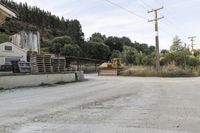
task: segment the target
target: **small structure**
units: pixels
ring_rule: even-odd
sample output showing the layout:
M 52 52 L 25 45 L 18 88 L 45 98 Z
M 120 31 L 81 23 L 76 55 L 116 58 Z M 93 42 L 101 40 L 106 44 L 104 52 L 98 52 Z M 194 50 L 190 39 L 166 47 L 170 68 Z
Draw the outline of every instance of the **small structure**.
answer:
M 14 61 L 27 61 L 27 51 L 15 45 L 14 44 L 9 42 L 5 42 L 5 43 L 0 44 L 0 65 L 6 65 L 4 64 L 11 65 L 11 62 Z
M 52 58 L 52 60 L 53 72 L 65 72 L 66 62 L 66 61 L 64 57 L 56 57 Z
M 91 58 L 77 57 L 71 56 L 67 56 L 65 57 L 66 61 L 66 68 L 70 68 L 70 64 L 72 64 L 72 62 L 77 62 L 75 63 L 77 67 L 76 71 L 77 70 L 78 71 L 82 70 L 82 65 L 87 63 L 92 64 L 96 65 L 95 66 L 95 71 L 97 71 L 97 66 L 98 66 L 107 60 L 92 59 Z

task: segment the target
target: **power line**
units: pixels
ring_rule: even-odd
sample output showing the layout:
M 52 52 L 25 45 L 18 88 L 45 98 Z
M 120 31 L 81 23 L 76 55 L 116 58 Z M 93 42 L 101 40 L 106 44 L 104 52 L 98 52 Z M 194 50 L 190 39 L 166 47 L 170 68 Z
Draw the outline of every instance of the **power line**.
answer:
M 140 5 L 143 9 L 148 10 L 149 8 L 153 9 L 153 7 L 145 2 L 143 1 L 145 0 L 139 0 L 141 4 Z M 172 35 L 169 31 L 165 30 L 161 27 L 160 26 L 160 31 L 171 36 Z M 165 19 L 167 19 L 166 17 Z
M 139 0 L 144 6 L 142 6 L 145 10 L 150 8 L 153 9 L 153 7 L 150 4 L 146 3 L 144 0 Z M 173 23 L 168 18 L 165 18 L 166 21 L 170 24 L 173 25 Z M 161 29 L 161 31 L 165 32 L 166 33 L 171 35 L 172 34 L 165 30 L 164 29 L 160 28 Z M 144 6 L 146 6 L 144 7 Z M 161 15 L 163 15 L 161 14 Z M 146 8 L 145 8 L 146 7 Z
M 153 7 L 142 0 L 139 1 L 141 2 L 147 7 L 153 9 Z
M 118 4 L 112 1 L 108 0 L 103 0 L 110 4 L 123 10 L 133 15 L 143 19 L 146 20 L 148 20 L 143 17 L 138 15 L 134 12 L 126 8 L 125 8 Z M 146 3 L 142 0 L 140 0 L 143 4 L 144 5 L 148 8 L 145 8 L 145 7 L 141 5 L 142 8 L 146 10 L 146 9 L 150 8 L 154 8 L 152 6 Z M 165 33 L 170 35 L 172 34 L 167 31 L 161 28 L 160 28 L 162 32 L 166 32 Z
M 147 19 L 143 17 L 128 9 L 110 0 L 103 0 L 110 4 L 123 10 L 129 13 L 142 19 L 147 20 Z M 146 10 L 147 9 L 152 8 L 153 10 L 153 7 L 142 0 L 139 1 L 145 6 L 140 5 L 142 8 Z M 172 35 L 174 35 L 168 31 L 163 29 L 164 28 L 160 28 L 161 31 L 171 36 Z M 167 19 L 165 20 L 169 22 L 167 23 L 170 23 L 172 26 L 172 22 L 168 20 L 170 19 Z M 145 7 L 146 5 L 146 9 Z
M 173 23 L 169 18 L 165 17 L 165 21 L 169 24 L 170 24 L 170 26 L 174 25 L 172 26 L 178 30 L 175 31 L 179 31 L 179 29 L 176 24 Z M 144 1 L 145 0 L 140 0 L 141 3 L 145 6 L 147 7 L 145 8 L 149 8 L 153 9 L 153 7 L 149 4 Z M 161 3 L 157 1 L 160 5 Z M 161 15 L 163 15 L 162 13 Z M 166 10 L 166 9 L 165 8 L 165 10 Z M 163 30 L 163 29 L 162 28 L 162 30 Z M 168 31 L 168 33 L 169 33 L 169 32 Z
M 161 31 L 171 36 L 173 35 L 173 34 L 166 30 L 165 30 L 161 27 L 160 26 L 160 31 Z
M 141 16 L 130 10 L 126 8 L 125 8 L 122 6 L 112 1 L 108 0 L 103 0 L 105 1 L 112 5 L 117 7 L 129 13 L 142 19 L 147 20 L 145 18 Z

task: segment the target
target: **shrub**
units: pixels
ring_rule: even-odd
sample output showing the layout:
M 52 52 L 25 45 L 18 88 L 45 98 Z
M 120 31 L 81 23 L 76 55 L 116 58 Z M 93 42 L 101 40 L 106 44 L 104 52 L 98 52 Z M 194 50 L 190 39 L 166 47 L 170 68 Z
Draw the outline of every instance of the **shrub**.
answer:
M 8 42 L 10 40 L 8 35 L 4 34 L 0 34 L 0 43 Z

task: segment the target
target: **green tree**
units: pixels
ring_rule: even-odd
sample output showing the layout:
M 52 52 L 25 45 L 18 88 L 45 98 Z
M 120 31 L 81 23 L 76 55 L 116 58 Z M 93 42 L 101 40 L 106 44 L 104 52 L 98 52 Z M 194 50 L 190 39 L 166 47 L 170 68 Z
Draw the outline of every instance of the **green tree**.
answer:
M 155 66 L 156 59 L 155 56 L 156 58 L 155 53 L 152 53 L 149 55 L 144 56 L 142 60 L 142 64 L 146 66 Z
M 107 47 L 108 45 L 111 51 L 115 50 L 119 50 L 121 53 L 123 50 L 123 43 L 122 43 L 120 38 L 116 37 L 108 37 L 105 41 L 105 45 L 106 43 Z
M 81 48 L 72 41 L 71 37 L 67 36 L 60 36 L 62 37 L 57 37 L 52 40 L 51 43 L 52 45 L 50 49 L 50 52 L 56 54 L 56 55 L 71 56 L 76 56 L 78 57 L 82 55 L 82 51 Z
M 149 53 L 146 54 L 150 54 L 155 53 L 156 48 L 154 47 L 156 46 L 149 46 Z
M 102 43 L 96 42 L 92 42 L 91 41 L 87 42 L 84 46 L 84 52 L 86 53 L 87 57 L 95 59 L 105 59 L 105 60 L 109 58 L 110 54 L 110 50 L 109 47 Z
M 4 34 L 0 34 L 0 43 L 8 42 L 10 40 L 8 35 Z
M 138 49 L 136 50 L 145 54 L 152 54 L 150 53 L 155 52 L 155 47 L 153 46 L 148 46 L 148 44 L 142 43 L 141 44 L 137 42 L 133 42 L 135 43 L 132 43 L 131 47 L 132 47 L 136 49 Z
M 97 37 L 91 37 L 89 41 L 94 42 L 104 43 L 104 42 L 101 38 Z
M 50 48 L 50 52 L 53 53 L 58 56 L 59 54 L 60 56 L 61 50 L 63 48 L 63 44 L 59 43 L 53 43 L 51 47 Z
M 92 34 L 92 36 L 90 37 L 90 41 L 95 42 L 99 42 L 104 43 L 105 39 L 106 41 L 106 36 L 101 34 L 102 33 L 96 33 Z
M 66 56 L 72 56 L 77 57 L 81 57 L 82 53 L 82 51 L 80 47 L 78 45 L 74 44 L 73 45 L 69 44 L 65 44 L 63 48 L 61 50 L 61 55 Z
M 123 46 L 132 46 L 132 40 L 131 42 L 130 38 L 126 37 L 123 37 L 120 39 Z
M 192 56 L 187 56 L 187 60 L 186 58 L 187 62 L 187 65 L 194 67 L 196 67 L 200 65 L 200 61 L 198 57 Z
M 41 48 L 45 48 L 50 47 L 52 46 L 52 42 L 49 40 L 41 40 Z
M 181 39 L 177 36 L 175 36 L 173 40 L 173 42 L 170 48 L 170 51 L 178 51 L 182 49 L 183 48 Z
M 142 65 L 143 63 L 143 59 L 145 56 L 142 52 L 138 52 L 140 53 L 137 53 L 135 60 L 136 60 L 136 65 Z
M 59 21 L 60 25 L 60 29 L 61 29 L 65 31 L 67 30 L 65 18 L 64 20 L 64 17 L 62 17 L 60 23 Z
M 57 43 L 63 44 L 61 45 L 64 46 L 66 44 L 74 44 L 71 38 L 72 37 L 67 36 L 63 36 L 61 37 L 57 37 L 52 40 L 52 44 Z
M 122 54 L 122 60 L 125 64 L 130 65 L 128 64 L 136 65 L 137 63 L 136 62 L 136 58 L 138 54 L 138 52 L 135 48 L 127 47 L 128 46 L 124 47 L 124 50 Z
M 194 56 L 200 56 L 200 49 L 196 49 L 198 50 L 194 50 Z
M 165 54 L 169 53 L 169 51 L 165 49 L 163 49 L 162 51 L 161 49 L 161 54 L 165 55 Z
M 67 35 L 71 37 L 73 42 L 76 44 L 80 45 L 79 46 L 83 45 L 84 41 L 84 33 L 82 31 L 82 27 L 79 21 L 75 19 L 76 20 L 72 20 L 68 21 L 67 26 Z
M 167 53 L 162 57 L 161 64 L 163 65 L 167 65 L 173 63 L 175 63 L 175 65 L 185 67 L 185 61 L 189 62 L 189 58 L 187 58 L 191 56 L 191 54 L 188 50 L 182 49 L 181 50 Z
M 116 58 L 121 58 L 121 52 L 118 50 L 113 50 L 112 53 L 111 58 L 110 56 L 111 59 Z

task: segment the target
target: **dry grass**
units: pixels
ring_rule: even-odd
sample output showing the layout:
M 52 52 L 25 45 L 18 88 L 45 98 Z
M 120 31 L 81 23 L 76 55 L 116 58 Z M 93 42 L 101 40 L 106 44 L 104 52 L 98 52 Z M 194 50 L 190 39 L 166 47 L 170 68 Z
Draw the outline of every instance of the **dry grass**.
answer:
M 195 77 L 200 76 L 200 69 L 198 68 L 187 68 L 187 70 L 185 70 L 179 67 L 173 66 L 166 66 L 162 67 L 160 72 L 158 74 L 156 71 L 155 67 L 149 66 L 134 66 L 130 67 L 126 67 L 125 71 L 121 72 L 121 75 L 124 76 L 133 76 L 150 77 Z

